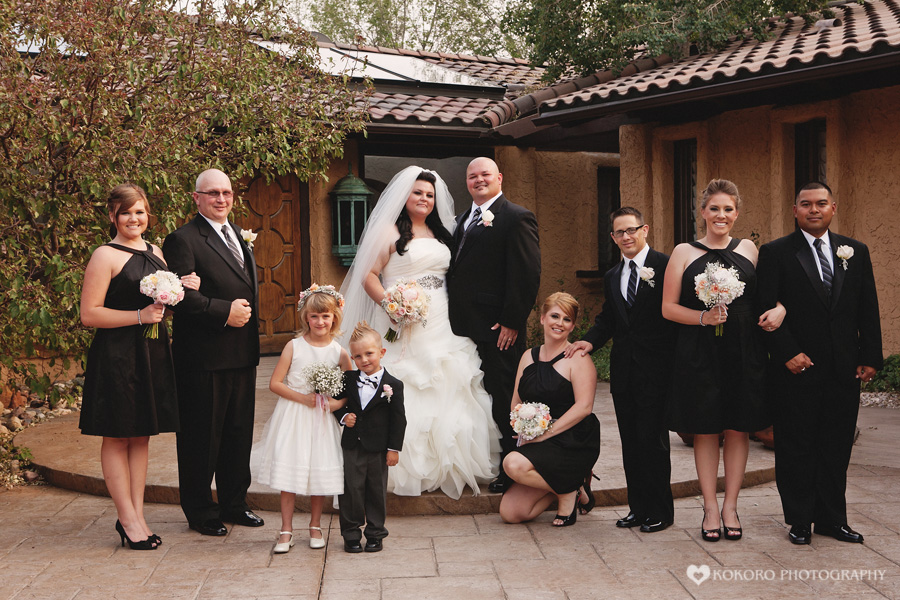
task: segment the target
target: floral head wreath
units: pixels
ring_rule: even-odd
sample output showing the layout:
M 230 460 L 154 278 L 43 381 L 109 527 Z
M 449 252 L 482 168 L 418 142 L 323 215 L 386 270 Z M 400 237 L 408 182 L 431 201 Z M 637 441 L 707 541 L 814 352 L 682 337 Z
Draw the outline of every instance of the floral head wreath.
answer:
M 327 294 L 335 298 L 340 309 L 344 307 L 344 296 L 332 285 L 320 286 L 314 282 L 309 288 L 300 293 L 297 307 L 297 311 L 300 311 L 305 303 L 312 294 L 319 293 Z

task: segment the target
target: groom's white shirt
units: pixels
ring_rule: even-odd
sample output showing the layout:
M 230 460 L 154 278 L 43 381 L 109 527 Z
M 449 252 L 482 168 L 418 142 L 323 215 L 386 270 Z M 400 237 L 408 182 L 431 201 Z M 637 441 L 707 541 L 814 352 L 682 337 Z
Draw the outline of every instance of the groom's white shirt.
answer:
M 480 208 L 483 215 L 497 199 L 503 193 L 502 191 L 492 198 L 488 200 L 479 206 L 473 201 L 470 209 L 470 213 L 468 217 L 463 225 L 463 231 L 465 231 L 471 223 L 474 212 L 476 208 Z

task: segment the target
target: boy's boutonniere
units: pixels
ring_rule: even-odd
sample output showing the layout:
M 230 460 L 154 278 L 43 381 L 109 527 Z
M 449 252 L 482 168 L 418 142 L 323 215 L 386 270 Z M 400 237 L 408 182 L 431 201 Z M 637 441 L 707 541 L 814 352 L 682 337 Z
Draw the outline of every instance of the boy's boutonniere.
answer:
M 383 393 L 380 395 L 385 398 L 390 402 L 393 394 L 393 391 L 391 386 L 387 384 L 383 386 Z
M 488 209 L 482 213 L 482 224 L 486 227 L 492 227 L 494 218 L 494 214 Z
M 854 256 L 854 252 L 853 248 L 847 245 L 842 245 L 837 247 L 836 254 L 837 256 L 842 259 L 842 266 L 845 271 L 848 267 L 848 260 Z
M 258 235 L 251 230 L 241 229 L 241 236 L 244 242 L 247 244 L 248 248 L 252 250 L 254 244 L 252 243 L 257 239 Z
M 655 270 L 651 267 L 643 266 L 645 267 L 641 267 L 639 274 L 641 279 L 647 283 L 651 288 L 655 286 L 655 282 L 653 279 L 655 275 Z

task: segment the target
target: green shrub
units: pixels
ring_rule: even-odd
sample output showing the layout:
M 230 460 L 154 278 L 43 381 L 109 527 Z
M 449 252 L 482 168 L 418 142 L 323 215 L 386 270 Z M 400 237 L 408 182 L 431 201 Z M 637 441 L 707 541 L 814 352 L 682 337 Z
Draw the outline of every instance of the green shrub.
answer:
M 877 372 L 875 376 L 870 382 L 863 384 L 862 390 L 868 392 L 900 392 L 900 354 L 892 354 L 885 359 L 883 369 Z

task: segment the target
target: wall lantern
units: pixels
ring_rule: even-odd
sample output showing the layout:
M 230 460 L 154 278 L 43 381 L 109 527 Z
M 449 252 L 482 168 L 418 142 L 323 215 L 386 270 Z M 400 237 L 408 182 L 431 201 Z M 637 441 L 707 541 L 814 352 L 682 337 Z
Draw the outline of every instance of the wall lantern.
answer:
M 361 235 L 371 209 L 371 203 L 374 192 L 366 185 L 364 181 L 352 174 L 352 167 L 348 167 L 349 174 L 338 181 L 330 194 L 332 202 L 332 228 L 333 238 L 332 254 L 338 258 L 341 265 L 350 266 L 356 255 Z

